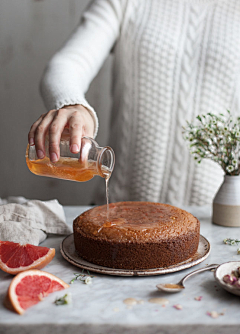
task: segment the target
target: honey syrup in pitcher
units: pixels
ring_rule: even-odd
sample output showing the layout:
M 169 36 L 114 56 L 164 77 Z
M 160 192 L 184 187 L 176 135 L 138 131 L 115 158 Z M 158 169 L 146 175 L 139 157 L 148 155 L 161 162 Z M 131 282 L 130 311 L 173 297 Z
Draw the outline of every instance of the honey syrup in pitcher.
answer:
M 57 162 L 53 163 L 50 160 L 48 156 L 42 159 L 38 159 L 33 161 L 27 157 L 26 161 L 29 169 L 31 172 L 37 175 L 51 177 L 68 180 L 83 182 L 90 180 L 96 175 L 109 179 L 111 175 L 111 170 L 106 166 L 101 166 L 100 173 L 97 167 L 97 161 L 88 161 L 85 163 L 81 163 L 77 158 L 61 157 Z
M 45 144 L 45 156 L 42 160 L 37 157 L 35 146 L 30 146 L 28 145 L 26 153 L 26 162 L 28 167 L 31 172 L 37 175 L 58 178 L 68 180 L 83 182 L 90 180 L 96 175 L 98 175 L 108 180 L 113 170 L 115 161 L 115 156 L 113 150 L 109 147 L 99 147 L 97 143 L 92 138 L 84 137 L 81 140 L 81 148 L 79 153 L 72 153 L 69 148 L 69 137 L 64 133 L 61 139 L 59 147 L 60 149 L 60 159 L 56 162 L 51 162 L 49 156 L 49 146 L 48 137 L 46 137 Z

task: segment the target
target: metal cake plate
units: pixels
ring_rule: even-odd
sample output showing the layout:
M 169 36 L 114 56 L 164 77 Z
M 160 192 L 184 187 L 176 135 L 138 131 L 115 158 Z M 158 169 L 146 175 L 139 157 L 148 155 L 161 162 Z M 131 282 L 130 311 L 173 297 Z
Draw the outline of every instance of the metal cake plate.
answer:
M 74 266 L 97 273 L 110 275 L 121 276 L 149 276 L 165 274 L 171 273 L 183 270 L 194 266 L 202 262 L 209 256 L 210 252 L 210 243 L 206 238 L 201 235 L 200 236 L 199 244 L 198 249 L 195 255 L 187 260 L 177 264 L 168 267 L 160 268 L 147 269 L 137 270 L 131 270 L 117 269 L 100 266 L 89 262 L 82 259 L 76 252 L 74 243 L 73 234 L 70 234 L 63 240 L 60 246 L 60 250 L 63 257 L 65 259 Z

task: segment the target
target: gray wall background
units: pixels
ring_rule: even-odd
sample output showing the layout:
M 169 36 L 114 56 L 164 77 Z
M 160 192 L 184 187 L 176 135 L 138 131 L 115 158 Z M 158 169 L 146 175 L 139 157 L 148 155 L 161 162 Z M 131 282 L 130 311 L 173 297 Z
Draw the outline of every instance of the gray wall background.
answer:
M 46 111 L 39 93 L 39 81 L 46 63 L 54 53 L 63 43 L 80 20 L 81 14 L 91 0 L 0 0 L 0 105 L 1 111 L 0 134 L 0 197 L 5 198 L 9 196 L 24 196 L 30 199 L 38 199 L 45 200 L 57 198 L 62 205 L 83 205 L 91 202 L 95 186 L 98 181 L 96 176 L 90 181 L 82 183 L 48 178 L 34 175 L 28 170 L 25 160 L 25 153 L 27 142 L 27 136 L 30 126 L 40 115 Z M 100 129 L 96 139 L 101 146 L 107 144 L 109 112 L 111 103 L 110 92 L 111 59 L 109 58 L 105 63 L 97 77 L 93 81 L 86 97 L 99 114 Z M 102 183 L 104 188 L 104 179 Z

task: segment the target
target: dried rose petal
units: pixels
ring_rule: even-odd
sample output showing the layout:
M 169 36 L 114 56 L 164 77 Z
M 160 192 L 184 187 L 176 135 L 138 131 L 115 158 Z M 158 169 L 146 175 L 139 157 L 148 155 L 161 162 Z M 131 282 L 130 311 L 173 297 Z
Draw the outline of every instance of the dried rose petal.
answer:
M 223 280 L 223 282 L 227 284 L 230 283 L 231 285 L 232 282 L 231 277 L 228 273 L 227 275 L 224 275 Z
M 207 312 L 207 315 L 213 318 L 218 318 L 219 316 L 218 312 L 214 311 L 210 311 L 212 312 Z
M 198 296 L 194 298 L 195 300 L 200 301 L 201 301 L 203 297 L 202 296 Z
M 233 284 L 234 287 L 240 289 L 240 279 L 236 280 Z
M 235 276 L 229 275 L 228 274 L 223 277 L 223 282 L 227 284 L 231 284 L 232 285 L 237 279 Z
M 232 272 L 234 276 L 238 279 L 240 278 L 240 274 L 239 269 L 238 267 L 236 270 Z
M 231 276 L 238 278 L 238 274 L 236 270 L 234 270 L 231 272 Z
M 178 310 L 182 310 L 183 307 L 181 306 L 183 305 L 177 304 L 172 306 L 174 307 L 174 308 Z

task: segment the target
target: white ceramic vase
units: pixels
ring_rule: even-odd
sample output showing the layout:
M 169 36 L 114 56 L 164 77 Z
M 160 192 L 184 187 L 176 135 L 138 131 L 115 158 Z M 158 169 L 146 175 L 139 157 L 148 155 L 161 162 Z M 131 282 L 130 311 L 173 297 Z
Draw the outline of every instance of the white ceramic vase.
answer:
M 215 224 L 224 226 L 235 227 L 240 227 L 240 175 L 234 176 L 225 175 L 224 180 L 217 193 L 213 201 L 213 209 L 212 222 Z

